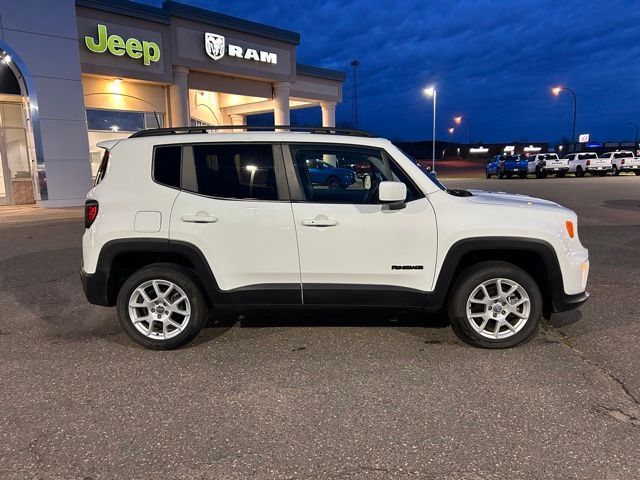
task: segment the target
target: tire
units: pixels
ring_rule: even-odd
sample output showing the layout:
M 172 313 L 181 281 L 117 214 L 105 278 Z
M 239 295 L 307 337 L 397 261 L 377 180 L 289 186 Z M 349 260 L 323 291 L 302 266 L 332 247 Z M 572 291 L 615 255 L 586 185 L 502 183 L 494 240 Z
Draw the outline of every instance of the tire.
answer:
M 566 172 L 560 172 L 556 174 L 556 177 L 559 178 L 564 178 L 566 174 Z
M 341 184 L 339 179 L 337 177 L 333 176 L 327 179 L 326 186 L 330 189 L 336 189 L 341 188 Z
M 520 179 L 526 179 L 527 177 L 527 173 L 520 173 L 519 176 Z
M 208 317 L 208 306 L 194 277 L 188 270 L 176 265 L 159 263 L 145 267 L 133 273 L 123 284 L 117 297 L 117 311 L 120 324 L 131 339 L 146 348 L 154 350 L 169 350 L 182 347 L 194 339 L 206 324 Z M 144 320 L 137 322 L 134 326 L 134 318 L 148 318 L 152 315 L 157 316 L 151 323 Z M 130 307 L 131 303 L 139 304 L 140 308 Z M 163 299 L 162 294 L 168 294 L 168 299 Z M 146 293 L 147 299 L 142 295 L 141 290 Z M 180 329 L 173 325 L 181 325 Z M 161 338 L 166 335 L 170 337 Z
M 634 171 L 634 172 L 636 176 L 640 176 L 640 170 L 638 170 Z
M 599 173 L 598 171 L 598 176 L 602 177 L 606 176 L 606 173 L 608 172 L 604 171 L 600 171 Z
M 536 333 L 543 311 L 543 299 L 538 285 L 528 273 L 512 264 L 500 261 L 488 261 L 476 264 L 463 271 L 455 281 L 448 304 L 448 313 L 454 332 L 463 342 L 476 347 L 497 349 L 502 348 L 511 348 L 528 340 Z M 508 297 L 497 303 L 485 295 L 480 286 L 486 284 L 485 288 L 490 297 L 497 297 L 497 289 L 491 287 L 500 278 L 503 290 L 508 290 L 517 284 L 518 289 Z M 505 303 L 516 303 L 526 298 L 521 305 L 511 310 L 527 316 L 525 321 L 507 309 L 493 312 L 492 308 L 504 308 Z M 476 313 L 475 320 L 469 319 L 467 315 L 467 307 L 472 295 L 477 299 L 485 298 L 489 304 L 469 303 L 470 313 Z M 484 312 L 486 320 L 477 315 L 479 310 Z M 508 322 L 512 326 L 515 333 L 508 328 L 504 322 Z M 497 338 L 494 336 L 497 326 Z M 473 321 L 477 328 L 471 325 Z M 499 323 L 494 318 L 500 319 Z
M 618 169 L 617 165 L 614 164 L 612 167 L 612 175 L 615 176 L 619 176 L 620 173 Z
M 506 174 L 506 178 L 509 179 L 511 179 L 513 175 L 512 173 L 507 172 Z
M 536 168 L 535 175 L 537 179 L 541 179 L 544 178 L 542 170 L 540 168 Z
M 585 173 L 583 169 L 579 164 L 576 168 L 575 176 L 578 177 L 584 177 L 585 175 Z
M 504 171 L 499 169 L 498 172 L 498 177 L 499 179 L 503 179 L 505 174 L 504 175 Z
M 491 177 L 491 175 L 488 171 L 487 169 L 486 174 L 486 179 L 490 179 Z

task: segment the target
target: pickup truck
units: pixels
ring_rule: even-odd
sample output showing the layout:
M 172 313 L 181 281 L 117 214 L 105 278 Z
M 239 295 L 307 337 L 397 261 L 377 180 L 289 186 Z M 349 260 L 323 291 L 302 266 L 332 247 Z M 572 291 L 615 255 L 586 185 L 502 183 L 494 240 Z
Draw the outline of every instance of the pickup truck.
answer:
M 632 151 L 616 151 L 602 154 L 600 158 L 606 158 L 610 159 L 612 168 L 612 175 L 616 176 L 624 172 L 635 173 L 636 175 L 640 175 L 640 158 L 635 157 Z
M 575 153 L 569 154 L 564 158 L 568 160 L 569 168 L 569 173 L 574 173 L 576 177 L 583 177 L 587 173 L 594 175 L 605 176 L 607 172 L 612 170 L 611 158 L 598 157 L 596 153 L 592 152 L 584 152 L 582 153 Z
M 493 175 L 494 175 L 501 179 L 505 177 L 510 178 L 514 175 L 517 175 L 521 178 L 526 178 L 528 171 L 528 164 L 527 159 L 520 155 L 496 155 L 496 156 L 488 160 L 486 168 L 486 178 L 489 179 Z
M 554 174 L 560 178 L 564 177 L 569 170 L 568 159 L 560 159 L 558 155 L 554 153 L 541 153 L 533 155 L 528 158 L 528 174 L 535 174 L 536 178 L 544 178 L 549 174 Z

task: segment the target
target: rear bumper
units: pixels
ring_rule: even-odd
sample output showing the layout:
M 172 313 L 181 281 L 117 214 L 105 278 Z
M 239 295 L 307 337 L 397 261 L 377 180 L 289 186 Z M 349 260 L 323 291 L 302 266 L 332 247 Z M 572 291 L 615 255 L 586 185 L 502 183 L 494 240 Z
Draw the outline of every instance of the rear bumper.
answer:
M 113 302 L 108 297 L 108 275 L 105 273 L 98 270 L 93 274 L 88 274 L 82 268 L 80 271 L 80 277 L 85 296 L 90 303 L 103 306 L 113 306 Z
M 556 295 L 553 299 L 553 312 L 559 313 L 568 311 L 579 307 L 587 301 L 589 297 L 589 293 L 585 291 L 581 293 L 572 295 L 564 294 Z
M 640 165 L 623 165 L 618 168 L 618 170 L 623 172 L 634 171 L 640 170 Z
M 585 172 L 609 172 L 613 169 L 612 168 L 611 166 L 604 166 L 602 167 L 585 167 Z
M 569 171 L 569 167 L 544 167 L 543 170 L 546 173 L 566 173 Z

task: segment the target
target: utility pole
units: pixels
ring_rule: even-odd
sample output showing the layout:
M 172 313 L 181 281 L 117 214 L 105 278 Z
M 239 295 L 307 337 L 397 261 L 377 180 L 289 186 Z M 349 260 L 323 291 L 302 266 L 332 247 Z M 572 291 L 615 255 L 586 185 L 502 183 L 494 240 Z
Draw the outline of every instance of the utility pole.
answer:
M 361 63 L 357 60 L 352 60 L 351 64 L 353 72 L 353 79 L 352 102 L 351 125 L 353 129 L 358 129 L 358 104 L 357 81 L 357 68 Z

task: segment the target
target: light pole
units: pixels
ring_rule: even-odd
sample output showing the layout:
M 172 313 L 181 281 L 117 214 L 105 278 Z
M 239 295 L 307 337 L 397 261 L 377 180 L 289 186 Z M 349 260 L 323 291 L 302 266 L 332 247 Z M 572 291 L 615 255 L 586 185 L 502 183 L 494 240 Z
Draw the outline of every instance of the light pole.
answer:
M 555 96 L 559 96 L 562 91 L 568 91 L 572 96 L 574 101 L 573 116 L 573 122 L 571 142 L 572 142 L 572 152 L 575 148 L 576 134 L 576 124 L 577 102 L 577 98 L 575 93 L 572 89 L 567 87 L 558 86 L 553 88 L 552 87 L 552 92 Z
M 634 140 L 635 146 L 633 147 L 637 148 L 638 146 L 638 124 L 634 122 L 630 122 L 629 125 L 634 127 L 635 129 L 635 133 Z
M 437 92 L 434 86 L 432 86 L 424 89 L 424 94 L 430 97 L 433 97 L 433 120 L 432 143 L 432 172 L 436 173 L 435 172 L 435 158 L 436 126 L 436 112 L 437 96 Z
M 469 139 L 468 146 L 469 152 L 471 147 L 472 139 L 471 127 L 471 123 L 468 118 L 464 117 L 461 115 L 454 117 L 454 121 L 457 125 L 461 125 L 462 121 L 465 121 L 468 127 Z M 467 157 L 470 159 L 470 152 Z

